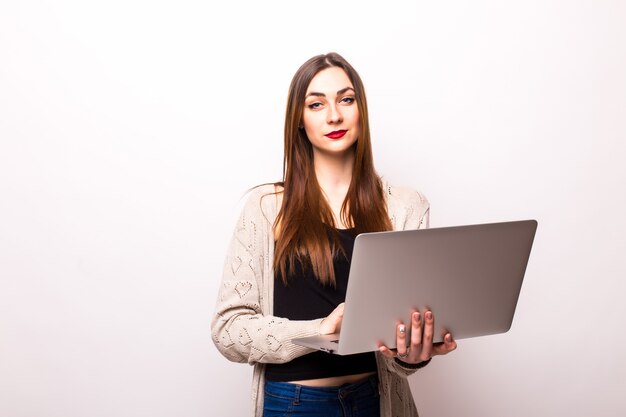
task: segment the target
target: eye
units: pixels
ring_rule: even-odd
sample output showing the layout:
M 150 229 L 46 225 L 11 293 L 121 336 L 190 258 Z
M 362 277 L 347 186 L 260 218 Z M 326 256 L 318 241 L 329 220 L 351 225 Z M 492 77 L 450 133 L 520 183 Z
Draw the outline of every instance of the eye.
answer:
M 346 104 L 353 104 L 355 102 L 355 98 L 350 96 L 345 96 L 347 97 L 343 97 L 340 102 Z
M 322 107 L 322 103 L 319 102 L 316 102 L 309 104 L 307 107 L 312 110 L 316 110 Z

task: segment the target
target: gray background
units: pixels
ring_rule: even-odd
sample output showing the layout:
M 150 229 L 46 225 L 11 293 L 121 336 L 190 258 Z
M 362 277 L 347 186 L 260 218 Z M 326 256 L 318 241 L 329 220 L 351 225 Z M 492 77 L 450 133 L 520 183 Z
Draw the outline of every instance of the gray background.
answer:
M 211 344 L 209 326 L 227 243 L 246 188 L 281 178 L 282 128 L 286 91 L 293 72 L 309 56 L 333 50 L 341 53 L 360 71 L 368 93 L 377 170 L 393 183 L 419 188 L 431 201 L 433 227 L 536 217 L 539 228 L 513 326 L 510 333 L 462 341 L 457 352 L 434 362 L 410 379 L 422 416 L 620 416 L 626 414 L 626 365 L 624 357 L 625 226 L 626 6 L 620 1 L 533 0 L 522 2 L 487 1 L 313 2 L 235 2 L 118 0 L 103 2 L 27 0 L 0 4 L 0 415 L 10 417 L 152 416 L 248 416 L 251 367 L 227 362 Z

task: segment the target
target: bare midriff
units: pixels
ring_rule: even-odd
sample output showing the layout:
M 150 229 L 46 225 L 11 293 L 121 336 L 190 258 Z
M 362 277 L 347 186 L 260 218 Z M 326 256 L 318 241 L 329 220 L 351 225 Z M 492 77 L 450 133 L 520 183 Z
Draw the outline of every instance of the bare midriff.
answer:
M 290 383 L 304 386 L 317 387 L 335 387 L 350 383 L 356 383 L 366 379 L 371 376 L 375 374 L 375 372 L 369 372 L 360 374 L 332 377 L 306 380 L 290 381 Z

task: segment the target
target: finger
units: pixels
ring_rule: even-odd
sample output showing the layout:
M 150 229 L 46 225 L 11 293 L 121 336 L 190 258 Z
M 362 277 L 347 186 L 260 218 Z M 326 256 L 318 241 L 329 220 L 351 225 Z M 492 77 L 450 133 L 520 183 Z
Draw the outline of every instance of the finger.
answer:
M 443 342 L 437 344 L 433 351 L 433 355 L 444 355 L 456 349 L 457 345 L 456 341 L 452 337 L 451 333 L 447 333 L 444 337 Z
M 343 317 L 344 310 L 345 306 L 345 302 L 341 303 L 332 311 L 330 315 L 332 316 L 339 317 Z
M 345 303 L 341 303 L 325 318 L 322 321 L 320 325 L 320 334 L 330 334 L 335 333 L 340 331 L 343 315 Z
M 420 313 L 416 311 L 412 313 L 412 324 L 411 335 L 410 356 L 412 361 L 417 361 L 422 349 L 422 318 Z
M 339 332 L 341 330 L 341 326 L 344 312 L 345 305 L 345 301 L 344 303 L 339 304 L 335 310 L 333 312 L 335 315 L 335 332 Z
M 424 315 L 425 319 L 422 341 L 422 349 L 420 353 L 419 359 L 423 361 L 430 359 L 432 353 L 433 345 L 434 323 L 434 316 L 431 311 L 427 311 Z
M 385 356 L 389 358 L 394 358 L 396 355 L 396 353 L 384 345 L 380 345 L 379 347 L 379 351 Z
M 455 340 L 453 338 L 451 334 L 452 333 L 447 333 L 444 338 L 444 347 L 447 352 L 451 352 L 457 348 L 457 344 Z
M 403 323 L 399 323 L 397 327 L 396 337 L 397 339 L 397 355 L 402 357 L 407 354 L 406 333 L 406 327 Z

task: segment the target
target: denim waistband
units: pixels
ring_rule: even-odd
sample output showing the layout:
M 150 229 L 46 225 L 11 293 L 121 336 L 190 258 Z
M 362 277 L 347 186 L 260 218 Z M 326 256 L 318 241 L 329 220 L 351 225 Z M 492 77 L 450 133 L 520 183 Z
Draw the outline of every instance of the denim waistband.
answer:
M 363 380 L 355 383 L 350 383 L 335 387 L 313 387 L 285 382 L 266 381 L 265 386 L 265 392 L 271 395 L 280 397 L 293 399 L 296 403 L 300 400 L 317 401 L 331 400 L 339 398 L 343 399 L 352 396 L 367 396 L 378 395 L 378 379 L 377 375 L 373 375 Z

